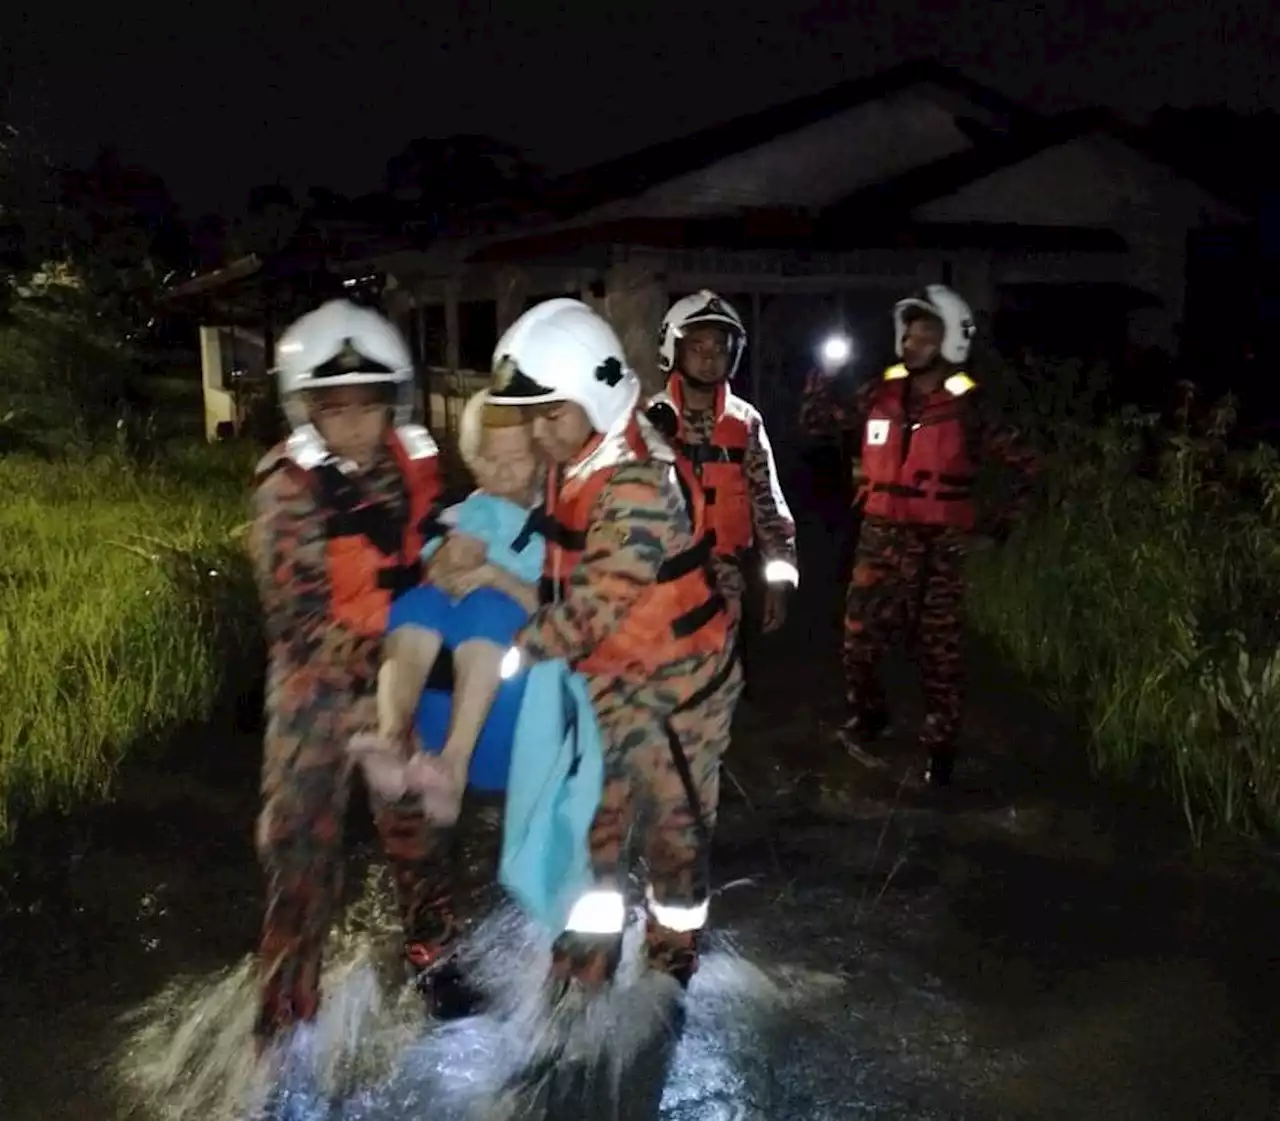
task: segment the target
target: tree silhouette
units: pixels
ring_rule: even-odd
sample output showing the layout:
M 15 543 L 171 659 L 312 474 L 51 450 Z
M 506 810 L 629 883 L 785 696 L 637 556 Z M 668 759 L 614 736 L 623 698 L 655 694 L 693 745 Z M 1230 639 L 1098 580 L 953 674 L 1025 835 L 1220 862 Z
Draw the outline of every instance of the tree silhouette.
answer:
M 306 208 L 289 189 L 277 183 L 257 186 L 250 190 L 244 212 L 233 223 L 228 235 L 229 247 L 234 257 L 253 253 L 264 256 L 280 252 L 293 240 L 303 220 Z
M 387 163 L 384 184 L 387 193 L 420 220 L 426 220 L 435 231 L 441 230 L 467 212 L 483 207 L 520 205 L 529 201 L 537 192 L 543 180 L 542 172 L 515 147 L 487 136 L 459 134 L 443 138 L 417 138 Z

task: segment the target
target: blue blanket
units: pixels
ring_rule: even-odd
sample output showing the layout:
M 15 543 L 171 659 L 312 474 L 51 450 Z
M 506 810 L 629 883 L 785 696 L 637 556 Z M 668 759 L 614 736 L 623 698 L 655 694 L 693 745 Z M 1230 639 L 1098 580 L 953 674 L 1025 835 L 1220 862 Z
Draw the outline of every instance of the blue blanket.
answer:
M 557 937 L 563 930 L 574 902 L 593 882 L 588 840 L 590 829 L 603 792 L 603 746 L 592 705 L 581 676 L 571 671 L 563 660 L 535 664 L 528 672 L 513 741 L 508 781 L 499 879 L 529 916 Z

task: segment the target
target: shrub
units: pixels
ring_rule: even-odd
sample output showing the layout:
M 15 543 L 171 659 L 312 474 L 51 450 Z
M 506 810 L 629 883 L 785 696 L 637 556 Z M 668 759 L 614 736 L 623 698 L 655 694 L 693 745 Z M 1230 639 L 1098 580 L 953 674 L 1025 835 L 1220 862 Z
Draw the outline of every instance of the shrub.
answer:
M 26 455 L 0 456 L 0 487 L 7 498 L 0 508 L 0 840 L 20 814 L 105 795 L 121 757 L 181 723 L 206 719 L 227 688 L 257 678 L 261 658 L 251 574 L 236 528 L 245 522 L 252 451 L 198 446 L 174 452 L 146 469 L 115 453 L 55 462 Z
M 1063 383 L 1080 384 L 1079 369 L 1041 378 L 1039 391 L 1022 382 L 1000 395 L 1045 453 L 1044 485 L 1038 510 L 1003 548 L 977 552 L 970 567 L 969 615 L 1057 704 L 1082 714 L 1090 733 L 1092 763 L 1100 773 L 1155 781 L 1177 797 L 1196 840 L 1209 828 L 1280 832 L 1280 460 L 1270 446 L 1238 451 L 1227 446 L 1235 409 L 1227 399 L 1197 428 L 1180 416 L 1167 423 L 1131 410 L 1097 423 L 1089 419 L 1097 396 L 1062 394 Z M 1038 392 L 1042 408 L 1026 407 Z

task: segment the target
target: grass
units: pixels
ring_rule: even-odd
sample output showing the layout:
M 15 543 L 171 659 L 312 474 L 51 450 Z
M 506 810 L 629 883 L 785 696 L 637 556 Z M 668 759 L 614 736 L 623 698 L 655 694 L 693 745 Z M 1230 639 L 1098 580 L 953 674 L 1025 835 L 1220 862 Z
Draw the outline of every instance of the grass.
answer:
M 1089 728 L 1091 761 L 1099 773 L 1157 783 L 1176 797 L 1196 841 L 1217 830 L 1280 836 L 1280 462 L 1273 448 L 1232 449 L 1227 442 L 1234 416 L 1228 400 L 1196 428 L 1180 417 L 1165 427 L 1133 412 L 1101 423 L 1048 410 L 1027 424 L 1046 451 L 1041 509 L 1003 548 L 977 552 L 970 565 L 970 617 L 1057 705 L 1081 715 Z
M 45 809 L 64 808 L 106 796 L 123 755 L 188 722 L 207 719 L 228 685 L 257 676 L 261 657 L 256 630 L 256 601 L 246 558 L 235 531 L 246 519 L 252 451 L 199 446 L 171 451 L 144 468 L 115 453 L 60 463 L 20 454 L 0 458 L 0 628 L 0 842 L 22 816 Z

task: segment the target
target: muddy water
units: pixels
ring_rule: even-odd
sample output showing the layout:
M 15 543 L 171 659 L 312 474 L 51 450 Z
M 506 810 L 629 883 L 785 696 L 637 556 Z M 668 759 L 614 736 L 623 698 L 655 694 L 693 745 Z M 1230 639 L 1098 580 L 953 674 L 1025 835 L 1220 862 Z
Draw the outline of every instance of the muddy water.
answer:
M 1080 772 L 1072 732 L 1044 714 L 987 656 L 975 651 L 968 754 L 955 797 L 940 804 L 902 782 L 911 754 L 899 748 L 886 773 L 868 774 L 822 743 L 822 727 L 836 717 L 831 586 L 812 580 L 787 637 L 761 648 L 756 663 L 766 687 L 744 708 L 718 843 L 717 946 L 692 988 L 687 1022 L 666 1075 L 619 1075 L 626 1115 L 697 1121 L 717 1119 L 968 1118 L 974 1121 L 1088 1119 L 1253 1121 L 1280 1117 L 1280 893 L 1266 860 L 1253 854 L 1215 853 L 1199 867 L 1187 856 L 1176 820 L 1162 808 L 1102 795 Z M 0 1115 L 12 1121 L 67 1117 L 98 1121 L 157 1115 L 120 1092 L 118 1072 L 134 1027 L 119 1023 L 185 976 L 190 992 L 170 999 L 170 1033 L 199 1033 L 194 1008 L 222 1030 L 245 1013 L 208 997 L 215 980 L 236 997 L 235 971 L 253 940 L 260 890 L 250 845 L 253 792 L 252 742 L 225 740 L 189 749 L 200 765 L 136 774 L 116 806 L 55 835 L 7 886 L 0 985 Z M 333 1118 L 500 1116 L 498 1070 L 521 1042 L 510 1013 L 424 1037 L 400 1008 L 366 1016 L 404 1060 L 330 1107 Z M 377 937 L 345 943 L 340 999 L 370 1001 Z M 617 1041 L 648 1005 L 639 980 L 622 994 L 612 1025 L 594 1033 Z M 530 947 L 497 938 L 486 961 L 523 963 L 506 973 L 528 975 Z M 894 694 L 907 723 L 916 706 L 910 687 Z M 353 843 L 364 852 L 369 835 L 356 824 Z M 542 1099 L 523 1115 L 554 1115 Z

